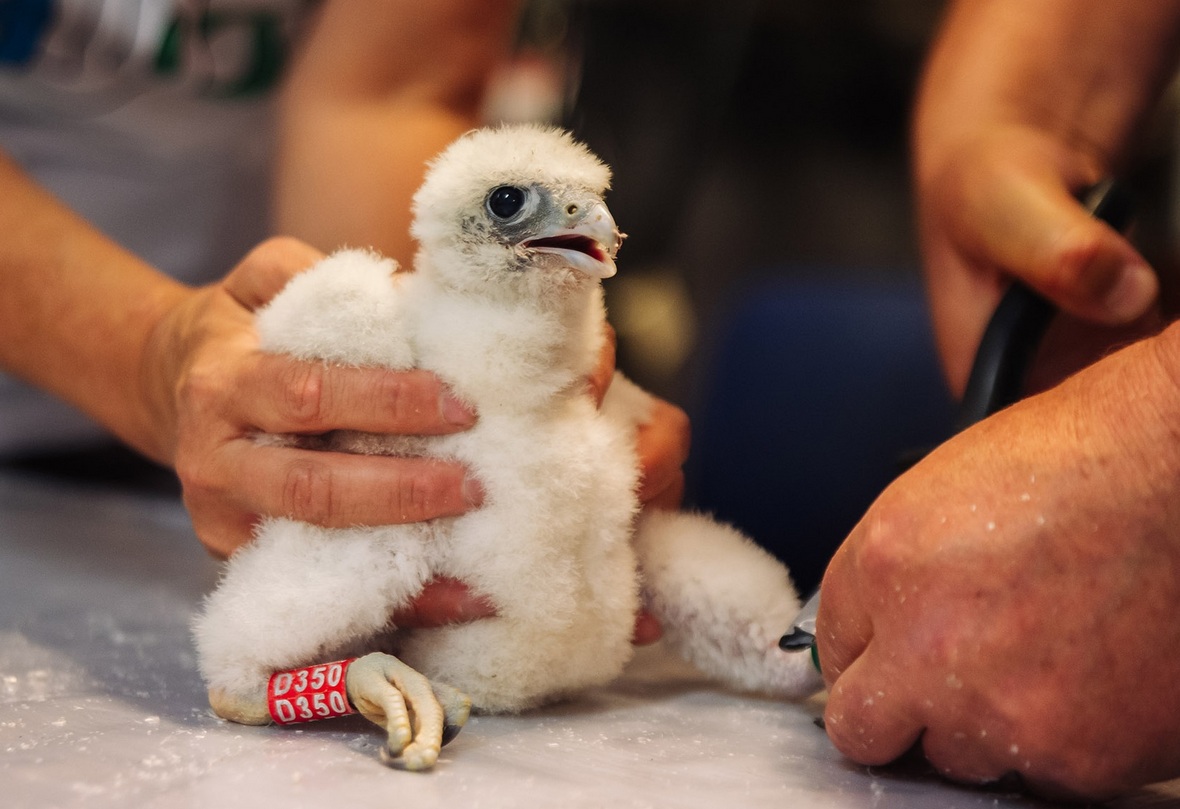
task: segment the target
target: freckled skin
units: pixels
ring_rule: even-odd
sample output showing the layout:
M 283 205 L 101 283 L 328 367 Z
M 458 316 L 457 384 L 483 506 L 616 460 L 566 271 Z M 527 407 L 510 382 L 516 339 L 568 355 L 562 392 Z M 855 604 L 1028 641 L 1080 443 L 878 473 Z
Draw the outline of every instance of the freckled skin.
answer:
M 1168 374 L 1143 375 L 1156 349 L 1145 341 L 1118 352 L 1056 388 L 1000 413 L 948 442 L 886 490 L 847 539 L 827 572 L 819 619 L 821 665 L 832 691 L 827 708 L 828 731 L 838 749 L 863 764 L 883 764 L 902 754 L 921 736 L 924 752 L 940 771 L 957 780 L 986 783 L 1016 770 L 1033 789 L 1054 795 L 1103 797 L 1149 781 L 1180 775 L 1180 751 L 1169 740 L 1180 734 L 1180 658 L 1173 652 L 1180 644 L 1180 499 L 1174 495 L 1180 464 L 1171 434 L 1180 412 L 1161 423 L 1157 408 L 1178 398 Z M 896 597 L 899 589 L 913 593 L 904 602 Z M 868 700 L 883 690 L 890 698 Z
M 913 113 L 913 162 L 919 237 L 939 352 L 951 389 L 962 392 L 980 334 L 1006 286 L 1016 278 L 1044 295 L 1062 310 L 1043 341 L 1028 389 L 1048 391 L 958 437 L 886 492 L 850 537 L 828 574 L 820 623 L 837 617 L 844 625 L 825 652 L 825 674 L 845 684 L 845 711 L 854 712 L 858 693 L 880 682 L 899 689 L 900 710 L 879 720 L 878 745 L 859 751 L 838 732 L 832 738 L 849 756 L 883 761 L 921 734 L 926 753 L 951 778 L 984 781 L 1015 770 L 1034 791 L 1095 800 L 1180 773 L 1180 705 L 1176 686 L 1180 565 L 1176 510 L 1180 344 L 1159 303 L 1160 280 L 1174 283 L 1175 267 L 1149 267 L 1130 242 L 1092 217 L 1077 201 L 1078 192 L 1120 171 L 1147 115 L 1174 74 L 1180 4 L 1110 3 L 1094 0 L 958 0 L 950 5 L 926 66 Z M 922 597 L 873 613 L 871 598 L 894 576 L 922 582 Z M 964 683 L 956 692 L 939 686 L 950 670 Z M 1133 343 L 1132 349 L 1107 357 L 1112 347 Z M 995 521 L 995 531 L 980 530 L 980 519 Z M 978 515 L 963 507 L 978 501 Z

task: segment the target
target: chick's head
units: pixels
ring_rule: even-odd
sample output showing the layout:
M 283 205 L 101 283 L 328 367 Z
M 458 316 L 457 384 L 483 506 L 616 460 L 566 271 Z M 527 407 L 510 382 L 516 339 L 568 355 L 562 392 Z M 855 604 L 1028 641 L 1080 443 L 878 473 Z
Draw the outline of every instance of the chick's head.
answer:
M 429 273 L 446 286 L 473 292 L 538 294 L 582 287 L 615 274 L 614 259 L 623 238 L 602 198 L 610 182 L 610 169 L 565 131 L 537 126 L 514 126 L 474 131 L 460 138 L 431 163 L 426 179 L 415 197 L 412 233 L 419 243 L 417 271 Z

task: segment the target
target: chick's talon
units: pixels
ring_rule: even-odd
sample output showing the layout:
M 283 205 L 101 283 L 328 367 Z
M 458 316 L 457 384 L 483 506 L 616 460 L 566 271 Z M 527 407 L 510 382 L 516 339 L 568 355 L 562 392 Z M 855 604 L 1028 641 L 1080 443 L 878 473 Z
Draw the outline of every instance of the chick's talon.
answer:
M 463 693 L 443 684 L 433 684 L 424 676 L 393 656 L 381 653 L 373 653 L 357 659 L 349 666 L 346 682 L 349 699 L 359 712 L 372 722 L 386 729 L 388 736 L 386 744 L 381 751 L 381 761 L 390 766 L 414 771 L 428 769 L 436 763 L 442 746 L 453 738 L 467 721 L 470 713 L 470 701 Z

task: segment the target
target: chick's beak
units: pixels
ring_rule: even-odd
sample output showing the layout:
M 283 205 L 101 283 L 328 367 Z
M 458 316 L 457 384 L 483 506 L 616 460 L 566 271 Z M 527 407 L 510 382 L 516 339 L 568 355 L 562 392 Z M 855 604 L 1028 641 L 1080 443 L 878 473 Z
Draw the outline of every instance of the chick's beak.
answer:
M 614 259 L 625 236 L 618 230 L 612 215 L 603 202 L 595 201 L 587 206 L 570 205 L 564 210 L 563 224 L 540 236 L 526 241 L 523 245 L 526 249 L 560 256 L 568 266 L 592 278 L 603 279 L 613 276 L 617 271 Z

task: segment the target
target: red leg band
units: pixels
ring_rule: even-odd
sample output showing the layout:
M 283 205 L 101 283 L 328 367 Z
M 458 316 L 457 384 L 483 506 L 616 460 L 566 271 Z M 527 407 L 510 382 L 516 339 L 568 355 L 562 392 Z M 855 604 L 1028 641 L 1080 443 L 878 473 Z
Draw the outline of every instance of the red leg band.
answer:
M 274 722 L 281 725 L 312 721 L 356 713 L 348 699 L 346 687 L 346 672 L 353 659 L 328 663 L 273 674 L 268 682 L 267 695 L 269 713 Z

